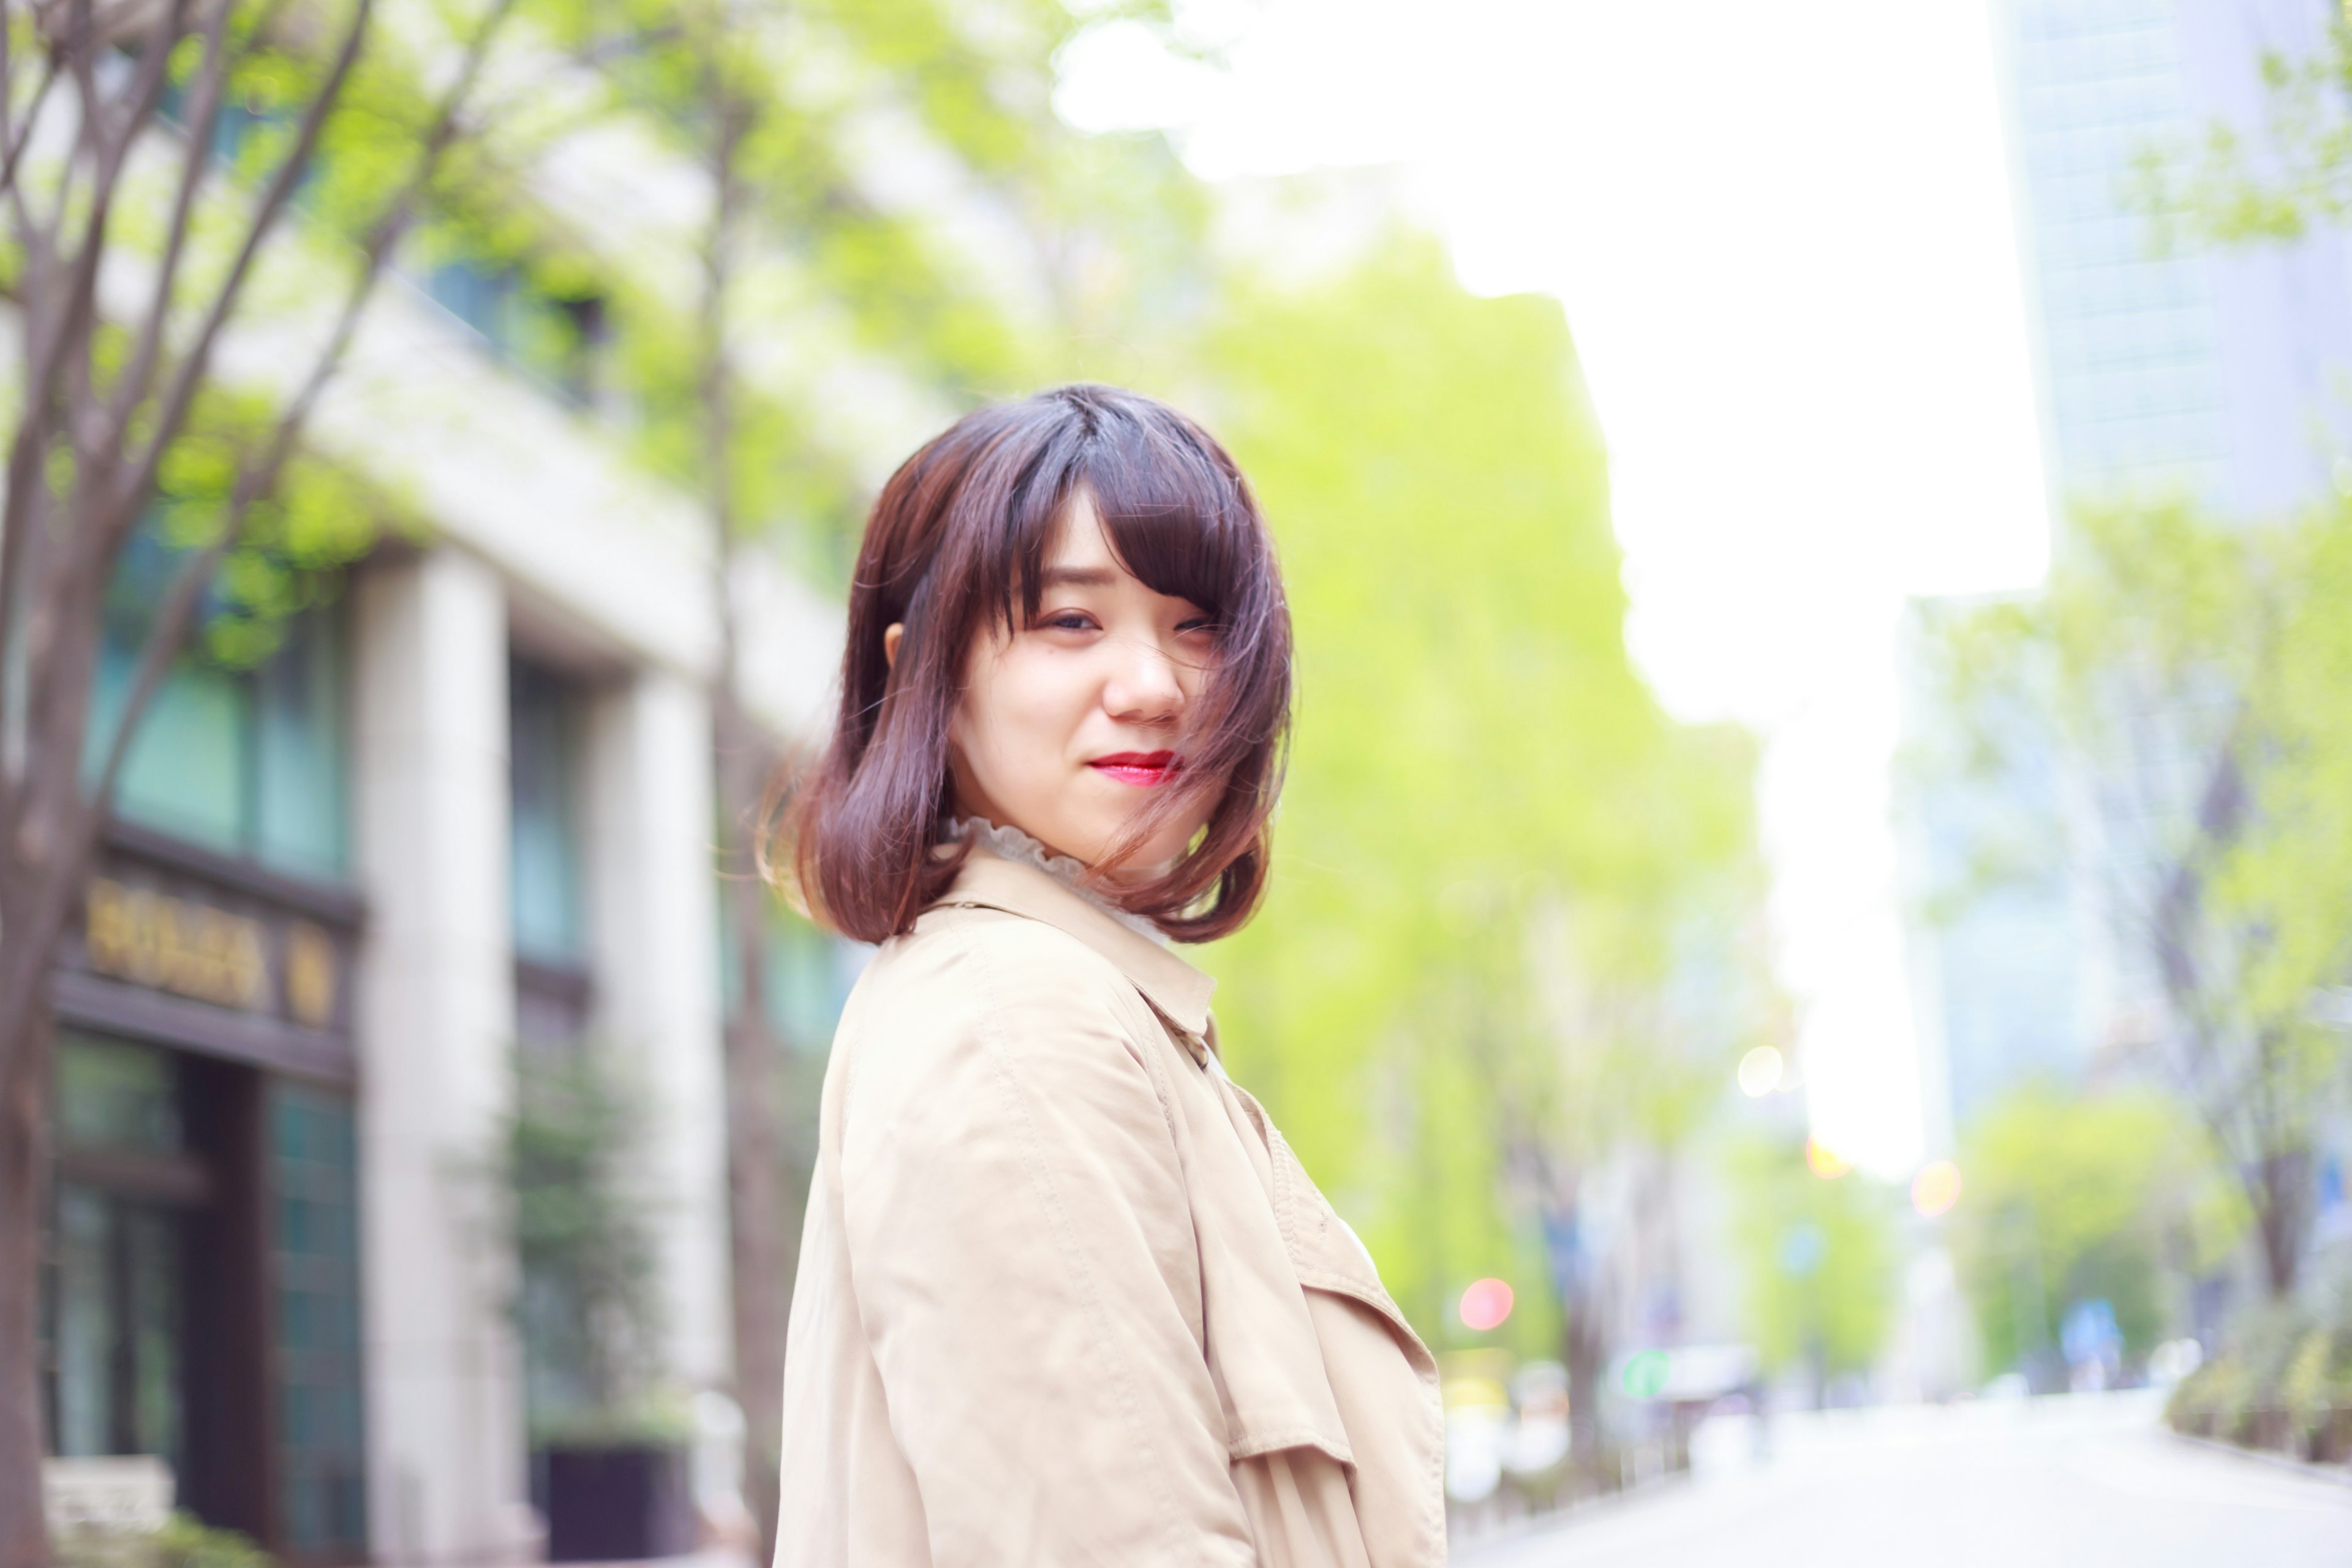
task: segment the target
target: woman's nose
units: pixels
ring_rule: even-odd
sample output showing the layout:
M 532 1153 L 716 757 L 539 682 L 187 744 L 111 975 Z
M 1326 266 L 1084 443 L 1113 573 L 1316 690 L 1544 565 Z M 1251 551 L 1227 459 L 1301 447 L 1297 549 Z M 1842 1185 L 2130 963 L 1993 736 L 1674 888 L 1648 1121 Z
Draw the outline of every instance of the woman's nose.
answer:
M 1142 722 L 1170 720 L 1181 711 L 1186 695 L 1174 658 L 1150 639 L 1136 639 L 1123 646 L 1118 661 L 1105 692 L 1106 708 L 1115 717 Z

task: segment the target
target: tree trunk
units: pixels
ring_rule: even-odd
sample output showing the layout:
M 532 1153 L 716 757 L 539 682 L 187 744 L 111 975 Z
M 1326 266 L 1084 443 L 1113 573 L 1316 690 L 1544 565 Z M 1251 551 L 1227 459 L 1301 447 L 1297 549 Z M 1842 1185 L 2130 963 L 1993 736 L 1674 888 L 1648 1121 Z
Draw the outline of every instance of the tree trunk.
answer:
M 1562 1355 L 1568 1371 L 1571 1467 L 1586 1487 L 1602 1483 L 1602 1432 L 1600 1416 L 1602 1373 L 1606 1358 L 1605 1335 L 1591 1289 L 1580 1289 L 1563 1302 Z
M 756 847 L 767 751 L 740 700 L 740 634 L 732 592 L 740 525 L 732 483 L 734 385 L 727 352 L 727 316 L 733 230 L 741 193 L 735 164 L 745 122 L 725 89 L 721 36 L 706 39 L 706 80 L 715 110 L 710 160 L 714 198 L 706 253 L 700 367 L 719 638 L 713 704 L 722 870 L 731 927 L 729 963 L 736 981 L 736 1005 L 726 1025 L 731 1300 L 737 1400 L 745 1420 L 744 1494 L 759 1533 L 758 1562 L 773 1560 L 778 1525 L 782 1388 L 789 1276 L 796 1235 L 779 1198 L 777 1046 L 769 1028 L 765 962 L 768 911 Z
M 2295 1149 L 2268 1153 L 2262 1158 L 2255 1194 L 2259 1234 L 2268 1292 L 2273 1300 L 2284 1300 L 2294 1293 L 2298 1282 L 2304 1246 L 2309 1227 L 2311 1174 L 2309 1151 Z
M 745 1421 L 745 1499 L 759 1530 L 760 1563 L 772 1561 L 777 1526 L 782 1389 L 787 1295 L 797 1233 L 780 1199 L 776 1048 L 768 1023 L 764 952 L 768 913 L 751 838 L 758 815 L 759 749 L 728 693 L 719 701 L 719 738 L 723 859 L 730 921 L 729 963 L 737 978 L 736 1005 L 726 1026 L 731 1290 L 737 1395 Z
M 19 1063 L 0 1092 L 0 1568 L 44 1568 L 48 1559 L 41 1483 L 46 1446 L 40 1398 L 39 1295 L 48 1165 L 47 1146 L 47 1020 L 43 1009 L 29 1020 Z
M 52 76 L 72 82 L 80 130 L 72 160 L 77 199 L 41 206 L 23 200 L 12 155 L 0 176 L 12 199 L 9 237 L 23 260 L 13 293 L 24 320 L 19 421 L 10 444 L 0 541 L 0 634 L 16 678 L 0 689 L 0 842 L 5 842 L 0 943 L 0 1568 L 36 1568 L 47 1559 L 41 1496 L 43 1443 L 37 1334 L 49 1071 L 48 970 L 131 741 L 158 683 L 183 645 L 214 568 L 242 536 L 250 507 L 271 492 L 323 388 L 337 372 L 370 295 L 453 141 L 491 42 L 516 0 L 493 0 L 437 110 L 415 166 L 371 227 L 330 336 L 264 442 L 239 458 L 216 542 L 186 556 L 159 605 L 97 779 L 82 778 L 101 597 L 131 529 L 211 374 L 215 349 L 300 186 L 369 37 L 374 0 L 359 0 L 336 38 L 316 37 L 326 75 L 289 120 L 290 141 L 228 245 L 226 269 L 182 300 L 198 323 L 186 341 L 166 337 L 186 222 L 210 164 L 212 117 L 231 69 L 228 10 L 173 3 L 115 8 L 127 31 L 93 32 L 89 5 L 68 6 L 44 40 Z M 205 34 L 188 101 L 195 113 L 169 195 L 172 210 L 147 311 L 104 323 L 126 333 L 120 360 L 96 353 L 96 281 L 117 243 L 105 222 L 132 151 L 147 132 L 194 13 Z M 135 64 L 110 75 L 97 68 L 135 37 Z M 23 150 L 24 120 L 3 115 L 13 154 Z

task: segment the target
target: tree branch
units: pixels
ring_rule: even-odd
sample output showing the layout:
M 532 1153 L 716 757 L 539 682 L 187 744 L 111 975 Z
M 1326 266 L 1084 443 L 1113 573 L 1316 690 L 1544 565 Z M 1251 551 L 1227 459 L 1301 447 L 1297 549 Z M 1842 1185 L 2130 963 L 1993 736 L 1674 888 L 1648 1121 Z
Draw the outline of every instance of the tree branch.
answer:
M 465 100 L 470 94 L 495 32 L 512 9 L 516 0 L 499 0 L 477 34 L 458 79 L 447 93 L 410 179 L 371 231 L 362 260 L 330 337 L 299 390 L 282 412 L 261 458 L 240 472 L 218 538 L 183 564 L 166 593 L 164 603 L 142 649 L 136 679 L 108 745 L 106 763 L 91 795 L 93 810 L 104 813 L 152 690 L 186 640 L 198 596 L 226 555 L 240 542 L 252 504 L 272 489 L 327 385 L 341 368 L 390 253 L 413 219 L 418 202 L 454 137 Z
M 170 42 L 178 33 L 190 0 L 173 0 L 159 41 L 142 58 L 131 90 L 121 135 L 110 145 L 91 142 L 91 205 L 81 239 L 66 273 L 63 306 L 40 309 L 38 300 L 25 300 L 27 344 L 39 343 L 28 367 L 23 417 L 10 453 L 4 540 L 0 540 L 0 627 L 13 626 L 19 589 L 20 564 L 35 490 L 47 482 L 41 467 L 56 426 L 60 377 L 72 369 L 79 391 L 90 373 L 90 347 L 96 325 L 96 285 L 106 247 L 112 202 L 130 148 L 161 96 Z M 87 447 L 97 435 L 68 416 L 65 425 L 83 481 L 107 468 Z M 64 259 L 51 237 L 26 264 L 39 268 L 44 287 L 54 286 Z M 96 136 L 89 127 L 98 113 L 94 100 L 84 99 L 85 141 Z M 9 706 L 5 683 L 0 683 L 0 733 L 6 730 Z M 27 647 L 21 657 L 37 667 L 43 656 L 37 647 Z M 44 321 L 51 334 L 44 340 L 37 334 Z M 87 5 L 75 13 L 87 23 Z M 87 399 L 69 396 L 68 408 Z M 78 81 L 89 73 L 77 65 Z
M 188 637 L 198 597 L 229 552 L 241 541 L 252 504 L 274 486 L 320 395 L 348 351 L 375 284 L 452 140 L 495 35 L 514 8 L 515 0 L 499 0 L 469 43 L 467 59 L 443 102 L 408 183 L 373 226 L 334 329 L 302 386 L 282 413 L 260 458 L 241 470 L 217 539 L 184 563 L 169 586 L 146 639 L 96 786 L 68 818 L 58 851 L 23 924 L 8 933 L 6 973 L 0 978 L 0 995 L 23 996 L 37 984 L 79 891 L 129 752 L 155 690 Z M 8 1022 L 0 1026 L 0 1090 L 24 1069 L 23 1030 Z M 361 9 L 322 98 L 340 92 L 363 28 L 370 0 L 361 0 Z M 306 121 L 310 135 L 298 147 L 304 159 L 316 137 L 317 114 Z M 292 185 L 283 168 L 273 195 Z M 145 490 L 133 495 L 132 516 Z
M 110 547 L 127 530 L 153 487 L 164 451 L 178 435 L 210 362 L 215 342 L 239 300 L 257 256 L 305 174 L 323 126 L 340 97 L 364 40 L 375 0 L 359 0 L 329 74 L 303 116 L 294 146 L 274 174 L 231 267 L 163 399 L 146 450 L 124 476 L 100 521 Z
M 211 145 L 215 133 L 229 52 L 226 42 L 229 0 L 218 0 L 205 31 L 205 53 L 192 106 L 194 111 L 184 128 L 185 141 L 181 175 L 164 248 L 159 260 L 152 302 L 141 326 L 131 361 L 115 390 L 110 415 L 111 434 L 118 439 L 149 387 L 160 358 L 176 280 L 194 205 L 211 164 Z
M 23 118 L 8 139 L 4 163 L 0 163 L 0 187 L 14 190 L 18 164 L 37 125 L 47 97 L 58 74 L 56 62 L 53 57 L 47 63 L 42 76 L 32 96 L 27 101 Z M 0 73 L 10 69 L 9 61 L 0 57 Z M 0 114 L 0 121 L 5 121 L 5 116 Z
M 63 309 L 45 312 L 55 329 L 25 388 L 26 411 L 47 405 L 57 395 L 58 377 L 68 365 L 85 360 L 89 336 L 94 325 L 96 280 L 105 252 L 112 201 L 131 145 L 161 94 L 169 40 L 176 36 L 190 0 L 173 0 L 163 46 L 149 50 L 135 79 L 122 135 L 110 146 L 100 141 L 95 126 L 100 114 L 93 86 L 84 86 L 82 138 L 90 149 L 92 186 L 89 209 L 79 245 L 74 252 Z M 88 34 L 88 3 L 84 0 L 75 7 L 78 33 Z M 89 83 L 91 74 L 88 62 L 76 59 L 77 82 Z M 62 195 L 58 219 L 59 237 L 66 219 Z M 52 258 L 62 262 L 64 257 L 51 246 Z

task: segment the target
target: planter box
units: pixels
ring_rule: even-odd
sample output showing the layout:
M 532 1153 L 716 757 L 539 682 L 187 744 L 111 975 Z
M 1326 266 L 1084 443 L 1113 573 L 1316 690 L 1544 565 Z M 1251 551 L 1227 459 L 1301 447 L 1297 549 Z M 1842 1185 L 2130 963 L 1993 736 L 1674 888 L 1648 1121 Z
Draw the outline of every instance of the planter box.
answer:
M 556 1447 L 542 1448 L 533 1455 L 535 1479 L 548 1528 L 546 1557 L 550 1563 L 618 1563 L 684 1555 L 697 1545 L 697 1521 L 685 1448 L 674 1446 Z

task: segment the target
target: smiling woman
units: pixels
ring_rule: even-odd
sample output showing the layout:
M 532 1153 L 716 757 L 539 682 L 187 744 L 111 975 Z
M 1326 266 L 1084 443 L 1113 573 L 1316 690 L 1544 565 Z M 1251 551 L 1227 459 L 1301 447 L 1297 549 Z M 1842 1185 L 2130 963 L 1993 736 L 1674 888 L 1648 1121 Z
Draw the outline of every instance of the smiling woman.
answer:
M 1289 701 L 1290 630 L 1267 532 L 1237 467 L 1205 432 L 1170 408 L 1116 389 L 1081 385 L 980 411 L 930 443 L 894 475 L 877 503 L 856 564 L 838 717 L 831 744 L 788 823 L 798 889 L 812 909 L 846 934 L 875 942 L 906 931 L 956 876 L 955 822 L 971 815 L 1022 828 L 1119 889 L 1118 903 L 1185 941 L 1221 936 L 1246 921 L 1265 885 L 1266 825 L 1276 795 Z
M 1410 1568 L 1444 1561 L 1443 1436 L 1434 1363 L 1384 1291 L 1371 1261 L 1251 1098 L 1225 1075 L 1207 1004 L 1213 983 L 1164 945 L 1223 934 L 1246 920 L 1261 895 L 1289 692 L 1289 624 L 1265 524 L 1234 462 L 1197 425 L 1137 395 L 1082 385 L 973 415 L 913 457 L 883 490 L 860 552 L 834 745 L 788 822 L 800 891 L 822 919 L 883 945 L 847 1003 L 830 1057 L 786 1356 L 778 1565 L 1255 1562 L 1277 1568 Z
M 1157 592 L 1120 567 L 1089 492 L 1074 491 L 1045 556 L 1039 613 L 1023 628 L 996 626 L 972 650 L 950 734 L 951 784 L 959 815 L 1024 825 L 1045 843 L 1089 865 L 1118 866 L 1108 879 L 1129 884 L 1164 872 L 1180 859 L 1213 802 L 1205 789 L 1184 790 L 1192 809 L 1163 811 L 1150 832 L 1135 832 L 1141 791 L 1186 783 L 1186 757 L 1166 742 L 1181 739 L 1220 653 L 1216 619 L 1191 599 Z M 886 632 L 886 652 L 895 652 L 899 627 Z

